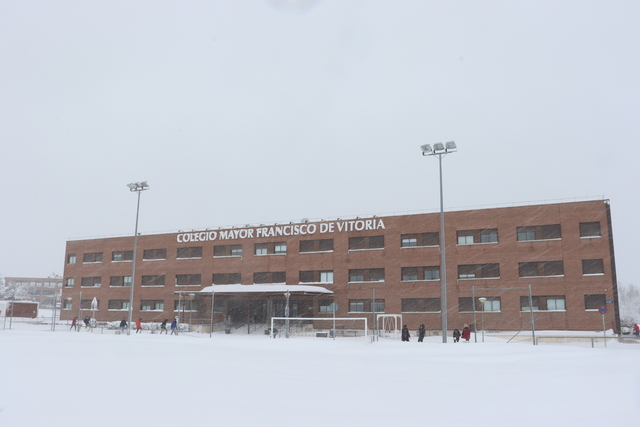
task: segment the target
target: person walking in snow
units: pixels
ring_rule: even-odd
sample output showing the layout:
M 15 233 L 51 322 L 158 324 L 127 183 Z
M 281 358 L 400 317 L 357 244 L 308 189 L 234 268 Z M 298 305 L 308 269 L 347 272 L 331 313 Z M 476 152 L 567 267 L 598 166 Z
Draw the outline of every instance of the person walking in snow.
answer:
M 454 328 L 453 335 L 454 343 L 455 343 L 459 342 L 461 334 L 459 330 L 456 328 L 455 330 Z
M 88 323 L 87 328 L 87 332 L 92 332 L 93 328 L 95 328 L 97 324 L 97 322 L 95 318 L 91 318 Z
M 423 342 L 423 341 L 425 334 L 425 328 L 424 324 L 421 324 L 418 330 L 418 342 Z
M 89 322 L 90 320 L 89 316 L 85 316 L 84 320 L 83 318 L 83 323 L 84 323 L 86 328 L 90 327 L 89 326 Z
M 640 338 L 640 324 L 639 326 L 636 322 L 634 325 L 634 335 L 638 338 Z
M 127 323 L 125 318 L 123 318 L 119 325 L 121 332 L 123 333 L 127 326 Z
M 403 342 L 409 342 L 410 340 L 410 334 L 407 325 L 404 325 L 401 332 L 401 338 Z
M 174 335 L 178 335 L 177 328 L 177 321 L 178 320 L 174 319 L 171 324 L 170 326 L 171 330 L 171 335 L 176 334 Z
M 71 331 L 71 329 L 75 329 L 77 332 L 77 322 L 78 318 L 79 317 L 75 316 L 72 321 L 72 323 L 70 329 Z
M 166 319 L 161 323 L 160 327 L 161 331 L 160 334 L 164 333 L 167 334 L 167 325 L 168 319 Z
M 140 332 L 141 334 L 142 328 L 142 320 L 140 317 L 136 322 L 135 324 L 136 328 L 136 334 Z
M 470 339 L 471 330 L 469 329 L 468 325 L 465 324 L 461 337 L 468 343 Z

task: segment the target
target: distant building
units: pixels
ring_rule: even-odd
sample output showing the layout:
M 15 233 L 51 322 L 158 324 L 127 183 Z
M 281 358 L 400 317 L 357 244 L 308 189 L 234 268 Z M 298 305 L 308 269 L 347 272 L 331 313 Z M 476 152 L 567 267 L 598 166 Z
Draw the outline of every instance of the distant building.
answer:
M 28 300 L 38 302 L 40 308 L 53 308 L 56 294 L 60 295 L 60 289 L 62 288 L 63 278 L 41 278 L 19 277 L 5 277 L 5 286 L 14 285 L 21 288 L 26 291 L 26 295 L 16 296 L 16 300 Z
M 439 212 L 406 215 L 296 222 L 285 224 L 249 225 L 235 228 L 143 235 L 138 237 L 133 318 L 156 322 L 179 315 L 196 323 L 209 324 L 211 309 L 211 290 L 215 290 L 215 322 L 250 325 L 267 323 L 272 316 L 284 316 L 286 300 L 283 292 L 290 291 L 290 317 L 331 318 L 331 303 L 338 303 L 337 317 L 369 317 L 371 328 L 375 314 L 399 314 L 412 330 L 422 324 L 434 331 L 441 329 L 441 284 Z M 476 313 L 478 328 L 482 311 L 486 330 L 527 330 L 534 310 L 536 329 L 575 330 L 599 330 L 603 327 L 600 307 L 608 307 L 604 319 L 608 329 L 620 330 L 610 205 L 608 199 L 445 212 L 446 270 L 448 325 L 450 330 L 473 324 Z M 95 317 L 102 321 L 117 321 L 128 315 L 133 253 L 133 236 L 67 241 L 64 277 L 62 320 L 79 315 L 79 298 L 83 310 L 88 310 L 94 297 L 99 302 Z M 530 301 L 528 284 L 533 294 Z

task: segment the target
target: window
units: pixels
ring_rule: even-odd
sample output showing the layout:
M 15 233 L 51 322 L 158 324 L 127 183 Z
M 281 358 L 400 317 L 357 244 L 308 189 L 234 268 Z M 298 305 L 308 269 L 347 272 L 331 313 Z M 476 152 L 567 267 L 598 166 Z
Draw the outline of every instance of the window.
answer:
M 174 311 L 196 311 L 197 303 L 198 302 L 190 300 L 188 299 L 184 298 L 182 299 L 174 300 Z
M 378 236 L 354 237 L 349 237 L 349 250 L 359 250 L 380 249 L 384 249 L 384 238 L 383 234 Z
M 349 312 L 356 313 L 372 312 L 381 313 L 385 312 L 385 299 L 376 299 L 374 304 L 372 304 L 372 300 L 368 299 L 350 299 L 349 302 Z
M 164 311 L 164 301 L 162 300 L 142 300 L 140 306 L 140 310 L 143 311 Z
M 277 242 L 273 243 L 256 243 L 254 247 L 255 249 L 254 253 L 258 256 L 263 255 L 285 255 L 287 251 L 286 242 Z
M 111 276 L 110 279 L 110 287 L 120 287 L 124 286 L 128 287 L 131 286 L 132 280 L 131 281 L 131 276 Z
M 333 283 L 333 271 L 300 271 L 299 280 L 300 278 L 300 283 Z
M 72 302 L 69 300 L 66 299 L 62 301 L 62 309 L 65 310 L 71 310 L 72 308 Z
M 377 282 L 384 281 L 384 268 L 377 268 L 373 269 L 349 269 L 349 282 Z
M 553 276 L 563 276 L 564 274 L 563 261 L 548 261 L 544 262 L 522 262 L 518 264 L 519 272 L 519 277 L 530 277 Z
M 334 250 L 334 243 L 333 239 L 321 239 L 317 240 L 300 240 L 300 253 L 321 252 L 329 252 Z
M 177 251 L 177 258 L 179 259 L 198 258 L 202 258 L 202 246 L 198 246 L 196 247 L 188 247 L 178 248 Z
M 401 303 L 402 307 L 402 312 L 441 312 L 441 303 L 440 298 L 409 298 L 407 299 L 402 299 Z
M 579 223 L 580 235 L 581 238 L 592 238 L 601 237 L 600 222 L 582 222 L 584 223 Z
M 67 264 L 75 264 L 76 262 L 76 254 L 68 254 L 67 257 Z
M 109 300 L 108 303 L 108 310 L 128 310 L 130 305 L 128 300 Z
M 517 241 L 549 240 L 561 239 L 561 224 L 553 224 L 551 225 L 529 226 L 516 227 L 517 237 Z
M 85 253 L 83 256 L 83 263 L 99 263 L 103 262 L 103 254 L 104 253 L 101 252 L 97 253 Z
M 148 275 L 144 276 L 143 274 L 142 279 L 142 286 L 165 286 L 165 276 L 163 275 Z
M 601 307 L 606 305 L 606 298 L 605 294 L 592 294 L 584 296 L 585 302 L 585 310 L 597 310 Z
M 331 304 L 334 302 L 331 300 L 319 300 L 318 305 L 318 312 L 321 313 L 325 314 L 329 313 L 329 314 L 334 312 L 331 309 Z
M 475 311 L 483 311 L 483 307 L 485 312 L 501 312 L 501 297 L 486 297 L 486 300 L 483 305 L 479 300 L 479 297 L 475 297 Z M 459 312 L 470 312 L 474 311 L 473 301 L 471 297 L 460 297 L 458 303 L 459 307 Z
M 437 266 L 430 266 L 428 267 L 403 267 L 401 270 L 401 280 L 404 281 L 431 280 L 440 280 L 439 267 Z
M 491 264 L 460 265 L 458 267 L 458 278 L 461 279 L 488 278 L 500 278 L 500 266 L 496 262 Z
M 241 282 L 241 273 L 214 273 L 213 276 L 212 281 L 214 285 L 238 284 L 242 283 Z
M 532 299 L 533 311 L 562 311 L 566 310 L 565 300 L 565 296 L 533 296 Z M 520 296 L 520 306 L 521 311 L 531 311 L 529 304 L 529 296 Z
M 101 277 L 82 277 L 81 286 L 84 287 L 100 287 L 101 285 Z
M 242 244 L 236 244 L 234 245 L 218 245 L 214 246 L 214 257 L 238 257 L 242 256 Z
M 435 246 L 439 246 L 439 232 L 430 232 L 428 233 L 402 234 L 401 237 L 401 247 L 418 247 Z
M 66 278 L 65 283 L 65 287 L 73 287 L 74 285 L 74 278 Z
M 176 275 L 176 286 L 201 286 L 201 274 L 183 274 L 181 275 Z
M 91 309 L 91 306 L 93 302 L 93 299 L 84 299 L 86 300 L 81 300 L 81 309 L 86 310 Z M 96 310 L 99 310 L 100 303 L 99 305 L 100 300 L 98 299 L 97 298 L 96 303 L 97 301 Z
M 602 259 L 589 259 L 587 260 L 582 260 L 582 267 L 583 275 L 604 275 L 604 267 Z
M 468 230 L 457 231 L 457 239 L 458 245 L 476 244 L 485 243 L 498 243 L 498 231 L 495 227 L 490 229 L 486 229 Z
M 143 251 L 143 260 L 166 260 L 166 249 L 148 249 Z
M 113 252 L 112 253 L 112 260 L 113 262 L 132 261 L 133 259 L 133 251 L 115 251 Z
M 254 275 L 254 284 L 267 283 L 286 283 L 286 272 L 255 272 Z

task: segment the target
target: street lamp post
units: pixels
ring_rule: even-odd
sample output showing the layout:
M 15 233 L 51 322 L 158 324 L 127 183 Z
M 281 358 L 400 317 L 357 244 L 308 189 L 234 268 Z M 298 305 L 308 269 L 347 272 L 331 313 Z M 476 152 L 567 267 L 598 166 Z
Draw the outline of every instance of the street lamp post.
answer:
M 127 335 L 130 335 L 132 322 L 134 290 L 136 261 L 137 244 L 138 230 L 138 224 L 140 200 L 140 196 L 142 191 L 149 189 L 149 186 L 145 180 L 141 182 L 131 183 L 127 185 L 131 192 L 137 192 L 137 205 L 134 238 L 132 269 L 130 293 L 129 303 L 128 326 Z
M 437 156 L 439 160 L 440 203 L 440 233 L 439 238 L 440 242 L 441 262 L 441 301 L 442 323 L 442 342 L 447 343 L 447 305 L 446 282 L 446 259 L 445 248 L 444 223 L 443 194 L 442 169 L 442 157 L 447 154 L 457 151 L 457 147 L 454 141 L 450 141 L 445 143 L 437 143 L 432 146 L 429 143 L 421 146 L 423 156 Z
M 284 295 L 286 297 L 285 314 L 286 319 L 285 330 L 285 337 L 289 339 L 289 311 L 290 313 L 289 304 L 290 292 L 287 290 Z
M 481 302 L 482 306 L 482 315 L 481 313 L 482 319 L 482 341 L 484 344 L 484 316 L 485 306 L 485 302 L 487 299 L 488 298 L 482 297 L 478 299 Z

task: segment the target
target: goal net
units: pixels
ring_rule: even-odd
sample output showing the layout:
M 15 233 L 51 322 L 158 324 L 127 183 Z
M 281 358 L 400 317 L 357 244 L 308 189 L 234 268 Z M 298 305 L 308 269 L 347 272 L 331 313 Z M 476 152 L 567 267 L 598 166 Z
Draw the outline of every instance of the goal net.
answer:
M 366 341 L 368 338 L 368 329 L 367 318 L 335 318 L 331 317 L 327 318 L 272 317 L 269 335 L 274 338 L 289 337 L 302 337 L 350 338 L 364 337 Z

